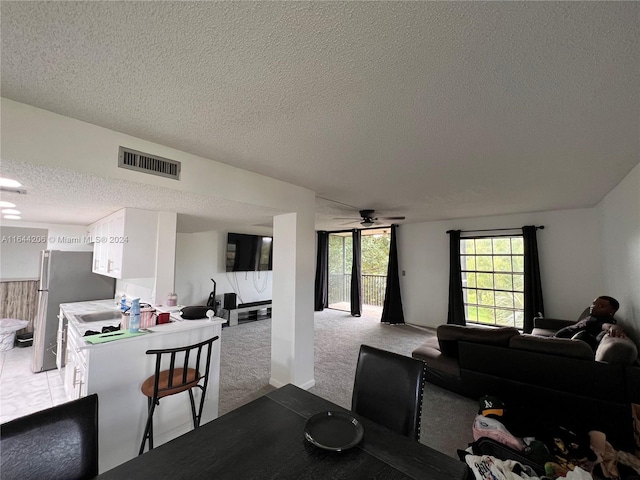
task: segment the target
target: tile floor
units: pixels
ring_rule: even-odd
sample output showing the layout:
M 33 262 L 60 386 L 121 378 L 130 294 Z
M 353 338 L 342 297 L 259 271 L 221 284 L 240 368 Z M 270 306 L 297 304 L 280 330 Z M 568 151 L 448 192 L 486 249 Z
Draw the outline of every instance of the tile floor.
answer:
M 35 374 L 31 370 L 31 361 L 34 347 L 15 347 L 10 350 L 0 352 L 0 423 L 4 423 L 15 418 L 48 408 L 66 401 L 62 377 L 58 369 Z

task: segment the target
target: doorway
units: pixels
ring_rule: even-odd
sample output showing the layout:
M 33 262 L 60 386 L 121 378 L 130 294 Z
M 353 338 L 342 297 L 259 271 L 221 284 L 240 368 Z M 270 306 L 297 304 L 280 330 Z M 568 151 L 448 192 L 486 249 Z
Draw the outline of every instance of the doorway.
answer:
M 363 314 L 381 317 L 386 287 L 390 240 L 390 227 L 361 229 L 361 275 Z M 328 308 L 338 310 L 350 312 L 351 277 L 352 267 L 353 243 L 351 231 L 329 233 L 329 251 Z

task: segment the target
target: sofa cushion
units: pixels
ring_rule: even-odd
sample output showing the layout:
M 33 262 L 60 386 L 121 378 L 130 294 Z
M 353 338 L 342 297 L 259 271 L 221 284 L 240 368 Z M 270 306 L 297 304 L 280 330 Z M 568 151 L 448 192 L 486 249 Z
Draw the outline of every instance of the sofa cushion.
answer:
M 437 329 L 437 337 L 441 352 L 446 355 L 458 358 L 458 341 L 466 341 L 498 346 L 508 347 L 510 338 L 519 335 L 519 331 L 514 327 L 504 327 L 492 328 L 446 324 L 447 325 L 440 325 Z
M 531 334 L 536 336 L 545 337 L 553 337 L 557 331 L 558 330 L 548 329 L 538 328 L 534 328 Z
M 555 335 L 556 332 L 563 328 L 573 325 L 575 325 L 576 321 L 559 319 L 546 317 L 534 317 L 533 322 L 534 328 L 530 333 L 534 335 L 550 337 Z
M 593 359 L 594 355 L 592 349 L 587 343 L 582 341 L 562 338 L 546 337 L 525 334 L 510 339 L 509 346 L 511 348 L 566 357 L 584 359 Z
M 438 340 L 436 336 L 428 338 L 425 342 L 414 350 L 412 354 L 424 355 L 427 357 L 432 354 L 435 349 L 440 353 L 439 347 Z
M 442 354 L 439 348 L 437 337 L 433 337 L 412 351 L 412 357 L 425 362 L 428 371 L 431 370 L 437 370 L 458 377 L 460 376 L 460 370 L 457 356 L 453 357 Z
M 613 363 L 631 364 L 637 359 L 638 355 L 637 347 L 633 341 L 629 338 L 613 337 L 609 335 L 605 335 L 600 342 L 595 354 L 595 359 L 598 361 Z

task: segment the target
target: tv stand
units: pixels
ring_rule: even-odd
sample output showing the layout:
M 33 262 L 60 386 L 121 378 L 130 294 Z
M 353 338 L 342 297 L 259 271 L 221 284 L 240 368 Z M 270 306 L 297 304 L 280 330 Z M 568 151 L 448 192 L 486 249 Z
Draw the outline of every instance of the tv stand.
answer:
M 263 301 L 240 304 L 234 309 L 229 310 L 229 326 L 233 326 L 238 325 L 239 322 L 244 321 L 251 321 L 271 318 L 271 311 L 272 305 L 271 300 L 267 300 Z M 261 312 L 262 310 L 266 310 L 266 312 Z

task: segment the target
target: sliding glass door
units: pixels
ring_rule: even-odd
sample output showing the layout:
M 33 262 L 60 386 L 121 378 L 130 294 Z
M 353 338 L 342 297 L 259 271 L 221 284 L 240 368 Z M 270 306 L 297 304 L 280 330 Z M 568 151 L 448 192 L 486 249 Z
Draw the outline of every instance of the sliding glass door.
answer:
M 352 261 L 352 236 L 350 230 L 348 232 L 329 233 L 329 265 L 328 294 L 328 304 L 329 308 L 339 310 L 350 311 L 350 292 Z
M 361 259 L 362 272 L 361 276 L 363 312 L 375 315 L 381 315 L 386 286 L 390 239 L 389 228 L 361 229 L 362 240 Z M 329 277 L 328 281 L 329 297 L 329 308 L 350 312 L 350 296 L 353 246 L 351 230 L 344 232 L 329 233 Z
M 362 231 L 362 285 L 363 313 L 367 312 L 381 317 L 385 296 L 385 292 L 387 283 L 387 271 L 389 258 L 390 238 L 390 228 L 366 230 Z

